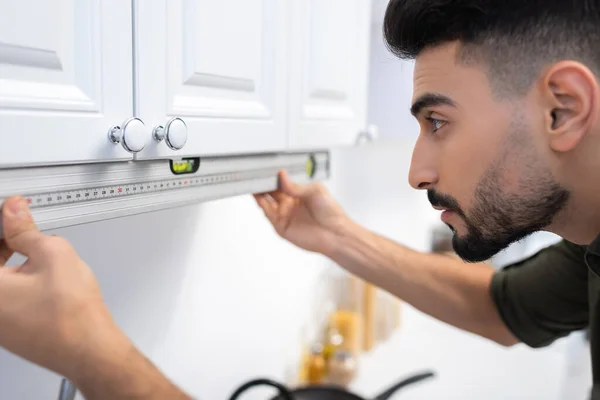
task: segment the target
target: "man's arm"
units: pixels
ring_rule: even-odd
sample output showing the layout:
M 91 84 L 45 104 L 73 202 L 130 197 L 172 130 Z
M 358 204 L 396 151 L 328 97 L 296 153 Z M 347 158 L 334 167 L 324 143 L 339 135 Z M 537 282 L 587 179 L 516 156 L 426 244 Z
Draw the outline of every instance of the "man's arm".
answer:
M 494 272 L 492 268 L 483 264 L 467 264 L 449 257 L 416 252 L 373 233 L 354 223 L 344 212 L 324 186 L 318 182 L 300 186 L 292 181 L 284 170 L 280 175 L 280 188 L 273 192 L 254 196 L 279 235 L 302 248 L 325 255 L 350 272 L 404 300 L 423 312 L 457 327 L 480 335 L 507 346 L 519 343 L 500 317 L 490 293 L 490 286 Z
M 543 347 L 572 332 L 587 327 L 589 320 L 588 293 L 588 269 L 584 261 L 585 247 L 563 241 L 548 247 L 525 259 L 497 271 L 485 264 L 470 264 L 445 256 L 415 252 L 350 222 L 340 225 L 337 244 L 328 256 L 351 272 L 401 298 L 423 312 L 459 328 L 486 337 L 506 347 L 521 342 L 531 347 Z
M 11 198 L 4 202 L 2 209 L 4 240 L 0 240 L 0 346 L 21 357 L 64 376 L 73 382 L 87 399 L 140 400 L 191 399 L 176 387 L 148 360 L 140 353 L 114 322 L 103 301 L 96 279 L 89 268 L 64 239 L 42 234 L 36 227 L 26 202 L 21 198 Z M 27 262 L 17 268 L 4 267 L 14 251 L 28 257 Z
M 297 185 L 283 171 L 280 175 L 280 187 L 276 191 L 254 196 L 278 234 L 292 243 L 307 250 L 324 254 L 352 273 L 382 288 L 435 318 L 467 331 L 486 337 L 500 344 L 508 346 L 521 342 L 537 346 L 585 324 L 587 320 L 587 271 L 584 266 L 582 249 L 562 243 L 546 249 L 513 267 L 500 272 L 485 264 L 468 264 L 456 259 L 440 255 L 419 253 L 369 231 L 352 222 L 322 184 Z
M 336 230 L 336 243 L 326 255 L 348 271 L 402 299 L 421 311 L 456 327 L 487 338 L 506 346 L 514 345 L 519 342 L 509 329 L 500 316 L 490 293 L 490 285 L 495 271 L 491 266 L 483 264 L 468 264 L 456 259 L 443 255 L 419 253 L 378 235 L 346 219 Z
M 93 400 L 110 399 L 123 400 L 127 399 L 154 400 L 170 399 L 177 400 L 190 400 L 191 398 L 170 382 L 146 357 L 141 354 L 121 332 L 117 331 L 114 335 L 107 337 L 105 351 L 98 353 L 90 351 L 88 356 L 83 356 L 78 369 L 69 374 L 74 384 L 84 395 L 86 399 Z

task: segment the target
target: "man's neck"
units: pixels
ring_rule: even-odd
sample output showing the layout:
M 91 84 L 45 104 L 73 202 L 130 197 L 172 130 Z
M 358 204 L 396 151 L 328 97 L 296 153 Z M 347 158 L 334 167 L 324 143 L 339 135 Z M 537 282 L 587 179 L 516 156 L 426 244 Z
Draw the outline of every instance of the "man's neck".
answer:
M 586 177 L 582 177 L 578 186 L 585 186 L 572 191 L 572 196 L 567 207 L 556 216 L 551 231 L 567 240 L 580 245 L 588 245 L 600 235 L 600 178 L 593 184 L 584 185 L 587 182 L 591 182 Z
M 576 244 L 588 245 L 600 235 L 600 130 L 594 130 L 578 148 L 570 154 L 567 154 L 560 160 L 558 178 L 570 192 L 570 198 L 567 207 L 557 216 L 553 222 L 551 231 Z

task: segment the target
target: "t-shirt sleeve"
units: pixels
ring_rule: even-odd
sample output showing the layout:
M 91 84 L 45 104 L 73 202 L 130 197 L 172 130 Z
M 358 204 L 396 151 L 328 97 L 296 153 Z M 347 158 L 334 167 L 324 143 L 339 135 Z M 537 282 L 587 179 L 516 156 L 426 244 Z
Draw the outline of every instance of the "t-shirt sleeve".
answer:
M 501 317 L 516 337 L 528 346 L 536 348 L 546 346 L 574 331 L 583 329 L 588 326 L 589 317 L 588 296 L 588 269 L 585 262 L 586 246 L 579 246 L 564 240 L 549 247 L 522 261 L 510 265 L 495 273 L 490 287 L 492 296 Z

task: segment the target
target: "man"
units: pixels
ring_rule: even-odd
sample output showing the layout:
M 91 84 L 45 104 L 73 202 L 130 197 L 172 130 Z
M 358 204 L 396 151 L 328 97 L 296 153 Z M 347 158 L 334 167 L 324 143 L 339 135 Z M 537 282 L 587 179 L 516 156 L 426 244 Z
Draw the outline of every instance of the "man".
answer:
M 433 207 L 444 211 L 441 218 L 454 230 L 453 248 L 469 264 L 443 256 L 418 253 L 368 231 L 352 222 L 321 184 L 295 185 L 283 171 L 279 190 L 255 197 L 279 235 L 304 249 L 326 255 L 351 272 L 391 292 L 426 313 L 455 326 L 508 346 L 521 342 L 534 347 L 543 346 L 572 332 L 590 326 L 594 380 L 593 399 L 600 399 L 600 117 L 600 1 L 444 0 L 391 0 L 385 18 L 385 35 L 391 49 L 401 57 L 415 58 L 413 112 L 422 130 L 415 147 L 409 179 L 414 188 L 426 190 Z M 42 235 L 36 228 L 24 202 L 18 196 L 5 202 L 3 213 L 6 241 L 0 247 L 0 266 L 16 250 L 29 258 L 18 270 L 0 269 L 0 346 L 71 379 L 89 399 L 188 399 L 143 357 L 115 325 L 105 307 L 92 272 L 63 239 Z M 560 234 L 566 240 L 498 273 L 480 262 L 538 229 Z

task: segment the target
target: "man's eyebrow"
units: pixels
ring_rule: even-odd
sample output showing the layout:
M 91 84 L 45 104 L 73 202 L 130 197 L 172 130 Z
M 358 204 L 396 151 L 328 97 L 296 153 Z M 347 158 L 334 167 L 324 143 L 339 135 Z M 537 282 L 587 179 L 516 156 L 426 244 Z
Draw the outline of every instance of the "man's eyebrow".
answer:
M 424 108 L 443 105 L 454 107 L 456 107 L 456 103 L 450 98 L 444 95 L 436 93 L 425 93 L 417 98 L 413 104 L 410 111 L 413 116 L 417 117 L 421 113 Z

